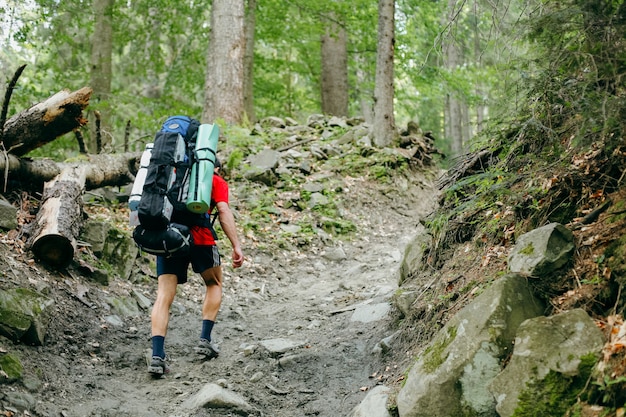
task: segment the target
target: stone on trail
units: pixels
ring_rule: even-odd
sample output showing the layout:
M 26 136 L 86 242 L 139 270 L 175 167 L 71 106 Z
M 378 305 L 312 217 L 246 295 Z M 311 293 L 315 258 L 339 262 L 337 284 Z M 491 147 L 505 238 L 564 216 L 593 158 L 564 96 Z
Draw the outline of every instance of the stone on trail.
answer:
M 351 322 L 356 322 L 369 323 L 385 319 L 388 315 L 391 309 L 391 305 L 388 303 L 377 303 L 379 304 L 361 305 L 357 306 L 351 317 Z
M 294 341 L 282 338 L 277 338 L 275 339 L 271 339 L 265 340 L 260 342 L 260 345 L 264 347 L 270 354 L 271 356 L 276 357 L 281 355 L 287 352 L 301 347 L 305 345 L 305 342 L 299 341 Z
M 387 408 L 387 401 L 389 396 L 390 388 L 386 387 L 382 385 L 378 385 L 371 389 L 362 402 L 353 409 L 349 417 L 392 417 Z
M 248 413 L 253 411 L 253 408 L 247 403 L 243 397 L 214 383 L 208 383 L 200 391 L 188 398 L 182 403 L 181 408 L 188 410 L 194 410 L 202 407 L 207 408 L 215 408 L 230 409 L 238 413 Z

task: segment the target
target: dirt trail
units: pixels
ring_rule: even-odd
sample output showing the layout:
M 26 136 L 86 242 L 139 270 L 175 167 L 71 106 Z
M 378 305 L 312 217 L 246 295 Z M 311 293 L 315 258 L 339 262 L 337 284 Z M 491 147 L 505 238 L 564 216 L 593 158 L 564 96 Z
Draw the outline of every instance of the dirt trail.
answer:
M 432 190 L 421 180 L 413 184 L 404 182 L 388 187 L 386 191 L 355 189 L 345 196 L 354 216 L 361 219 L 356 237 L 348 242 L 333 239 L 301 249 L 265 250 L 246 248 L 247 263 L 239 270 L 225 269 L 224 301 L 213 334 L 222 351 L 218 359 L 202 363 L 193 350 L 200 331 L 200 307 L 204 289 L 198 276 L 194 275 L 188 284 L 180 287 L 172 312 L 165 350 L 171 358 L 171 373 L 161 379 L 153 379 L 146 373 L 145 354 L 149 346 L 149 311 L 115 324 L 107 319 L 111 313 L 101 301 L 109 295 L 136 290 L 150 300 L 154 299 L 156 282 L 134 284 L 116 282 L 107 288 L 86 286 L 80 277 L 50 274 L 36 265 L 27 266 L 24 274 L 38 280 L 54 294 L 61 319 L 54 321 L 46 347 L 9 346 L 6 339 L 0 339 L 0 347 L 18 353 L 24 362 L 29 376 L 23 385 L 0 385 L 11 398 L 23 396 L 31 415 L 54 416 L 230 416 L 242 413 L 232 408 L 185 410 L 181 404 L 208 383 L 215 383 L 242 397 L 253 410 L 242 414 L 278 417 L 319 416 L 347 416 L 379 379 L 394 363 L 375 349 L 383 338 L 393 335 L 393 315 L 389 315 L 389 298 L 397 288 L 397 274 L 404 247 L 417 231 L 418 218 L 431 210 L 434 198 Z M 16 411 L 16 400 L 4 399 L 5 410 Z M 223 241 L 221 250 L 226 260 L 231 254 Z M 76 298 L 82 288 L 86 294 L 82 302 Z M 84 300 L 92 300 L 92 308 L 87 308 Z

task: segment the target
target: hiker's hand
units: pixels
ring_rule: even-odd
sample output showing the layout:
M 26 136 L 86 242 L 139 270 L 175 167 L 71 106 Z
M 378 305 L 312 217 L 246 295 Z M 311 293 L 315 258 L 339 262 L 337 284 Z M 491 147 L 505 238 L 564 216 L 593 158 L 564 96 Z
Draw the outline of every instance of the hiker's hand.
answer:
M 237 268 L 242 266 L 244 259 L 243 252 L 242 254 L 241 248 L 237 247 L 233 249 L 232 260 L 232 264 L 233 268 Z

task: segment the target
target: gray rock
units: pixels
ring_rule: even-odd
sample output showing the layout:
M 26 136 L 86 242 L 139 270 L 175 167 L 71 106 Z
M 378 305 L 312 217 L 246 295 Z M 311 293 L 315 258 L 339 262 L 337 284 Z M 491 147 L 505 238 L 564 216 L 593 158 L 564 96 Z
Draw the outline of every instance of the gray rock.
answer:
M 237 413 L 250 413 L 254 409 L 246 402 L 244 398 L 236 393 L 224 388 L 217 384 L 209 383 L 204 386 L 200 391 L 185 400 L 180 406 L 186 410 L 194 410 L 200 408 L 230 409 Z
M 262 170 L 271 169 L 275 169 L 279 163 L 280 153 L 274 150 L 270 149 L 265 149 L 257 154 L 250 157 L 250 167 L 253 169 L 258 169 Z
M 113 311 L 118 315 L 122 317 L 138 317 L 142 315 L 136 300 L 132 297 L 128 296 L 128 297 L 123 296 L 117 297 L 111 296 L 106 298 L 107 303 L 111 306 Z
M 572 232 L 561 224 L 556 223 L 552 223 L 527 233 L 518 238 L 516 244 L 511 253 L 508 260 L 510 270 L 515 273 L 520 273 L 536 277 L 544 276 L 557 269 L 565 265 L 569 260 L 575 248 Z
M 324 115 L 320 114 L 313 114 L 308 116 L 306 124 L 309 127 L 317 129 L 319 128 L 323 128 L 326 124 L 326 119 Z
M 430 241 L 431 237 L 421 224 L 418 227 L 418 232 L 411 241 L 406 245 L 399 270 L 399 285 L 406 281 L 411 275 L 418 271 L 422 264 L 422 260 L 425 249 Z
M 312 170 L 311 164 L 310 161 L 306 160 L 303 160 L 298 166 L 298 170 L 305 175 L 307 175 L 311 174 Z
M 115 315 L 110 315 L 105 317 L 105 321 L 110 324 L 116 327 L 120 327 L 124 326 L 124 322 L 119 316 Z
M 139 251 L 129 232 L 124 231 L 114 228 L 110 228 L 107 237 L 103 252 L 102 259 L 105 260 L 122 279 L 128 279 L 130 275 Z
M 371 389 L 361 403 L 354 408 L 348 417 L 391 417 L 387 405 L 388 397 L 389 399 L 390 388 L 386 387 L 382 385 L 378 385 Z
M 152 303 L 150 299 L 149 299 L 137 290 L 137 289 L 133 288 L 132 290 L 132 294 L 133 296 L 136 300 L 139 307 L 144 310 L 149 310 L 152 305 Z
M 325 188 L 324 185 L 318 182 L 308 182 L 302 186 L 302 190 L 307 192 L 314 193 L 318 193 L 322 192 Z
M 378 343 L 376 345 L 374 348 L 372 353 L 378 354 L 379 353 L 385 353 L 391 350 L 393 341 L 400 333 L 400 331 L 398 331 L 393 334 L 383 339 Z
M 251 157 L 249 161 L 249 169 L 246 171 L 245 176 L 249 180 L 263 183 L 270 186 L 276 183 L 277 177 L 274 171 L 278 166 L 279 164 L 280 153 L 274 150 L 266 149 Z
M 17 288 L 8 290 L 0 290 L 0 334 L 1 334 L 15 341 L 21 340 L 28 344 L 39 345 L 43 345 L 48 326 L 51 316 L 51 308 L 54 304 L 53 300 L 41 294 L 29 289 L 23 288 Z
M 284 128 L 286 125 L 286 121 L 278 117 L 272 116 L 260 120 L 260 124 L 265 128 Z
M 34 396 L 28 393 L 15 391 L 7 391 L 4 396 L 7 403 L 16 408 L 20 410 L 32 410 L 36 404 L 36 400 Z
M 515 347 L 510 361 L 507 367 L 494 379 L 489 388 L 497 400 L 497 411 L 501 417 L 511 417 L 517 405 L 518 398 L 530 382 L 541 382 L 551 370 L 569 377 L 578 375 L 578 369 L 582 357 L 591 353 L 599 356 L 604 345 L 603 334 L 584 310 L 576 309 L 549 317 L 539 317 L 524 321 L 520 326 L 515 339 Z
M 335 247 L 333 248 L 329 248 L 327 249 L 322 253 L 322 257 L 328 260 L 333 261 L 340 261 L 344 260 L 348 257 L 342 247 Z
M 403 317 L 409 316 L 411 312 L 413 303 L 414 303 L 418 296 L 418 291 L 400 289 L 402 290 L 395 293 L 392 299 L 394 306 L 399 310 Z
M 509 353 L 518 327 L 524 320 L 542 315 L 543 305 L 531 293 L 527 280 L 521 276 L 512 274 L 499 279 L 472 302 L 455 315 L 434 338 L 430 344 L 410 370 L 405 385 L 398 395 L 397 402 L 400 417 L 419 417 L 473 415 L 485 417 L 496 416 L 495 399 L 487 387 L 501 370 L 501 362 Z
M 370 323 L 382 320 L 387 317 L 391 308 L 390 303 L 379 303 L 375 304 L 362 305 L 357 306 L 351 317 L 351 321 L 355 322 Z
M 311 194 L 310 199 L 308 202 L 308 207 L 312 209 L 319 206 L 323 206 L 329 203 L 328 197 L 318 192 L 314 192 L 316 193 Z
M 287 339 L 281 338 L 277 338 L 275 339 L 270 339 L 261 341 L 260 345 L 268 351 L 272 357 L 277 357 L 283 354 L 296 349 L 304 346 L 306 342 L 300 341 L 295 341 Z
M 344 119 L 341 118 L 336 116 L 332 116 L 328 121 L 328 126 L 332 127 L 336 127 L 347 128 L 349 127 L 347 123 Z
M 281 224 L 280 227 L 281 230 L 287 233 L 294 234 L 298 234 L 301 230 L 301 226 L 293 224 Z
M 285 124 L 288 126 L 292 127 L 297 126 L 299 125 L 298 121 L 290 117 L 286 117 L 285 120 Z
M 0 196 L 0 228 L 7 230 L 15 229 L 18 225 L 17 220 L 17 208 L 15 207 L 4 198 Z
M 104 249 L 105 243 L 107 238 L 110 225 L 104 222 L 91 219 L 88 219 L 83 225 L 80 235 L 80 239 L 86 242 L 90 245 L 92 250 L 96 255 L 100 255 Z

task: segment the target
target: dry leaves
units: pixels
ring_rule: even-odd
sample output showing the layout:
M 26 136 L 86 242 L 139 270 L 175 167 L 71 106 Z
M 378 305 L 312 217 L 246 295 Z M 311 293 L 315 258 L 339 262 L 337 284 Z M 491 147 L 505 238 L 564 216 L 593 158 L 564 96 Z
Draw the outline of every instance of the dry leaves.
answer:
M 624 350 L 626 347 L 626 324 L 620 315 L 612 315 L 607 317 L 606 322 L 598 322 L 598 326 L 604 331 L 607 337 L 607 341 L 602 351 L 603 356 L 602 360 L 598 365 L 598 370 L 603 371 L 606 369 L 609 362 L 613 358 L 619 355 L 622 357 L 626 356 L 626 352 Z M 610 377 L 615 378 L 623 375 L 623 368 L 612 366 L 611 369 L 611 373 Z

